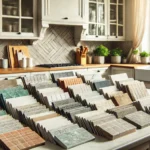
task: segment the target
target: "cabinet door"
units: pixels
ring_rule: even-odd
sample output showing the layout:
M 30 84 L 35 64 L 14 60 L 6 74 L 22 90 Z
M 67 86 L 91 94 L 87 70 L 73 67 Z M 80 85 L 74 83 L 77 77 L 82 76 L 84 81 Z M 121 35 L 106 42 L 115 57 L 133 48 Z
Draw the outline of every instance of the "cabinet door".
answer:
M 0 25 L 0 33 L 3 37 L 2 38 L 14 38 L 29 37 L 27 38 L 37 36 L 36 33 L 36 12 L 35 13 L 36 0 L 25 0 L 27 1 L 21 0 L 10 0 L 12 1 L 4 0 L 0 0 L 0 7 L 1 5 L 2 9 L 0 9 L 0 20 L 1 18 Z
M 42 0 L 42 19 L 43 21 L 47 21 L 51 24 L 78 24 L 76 25 L 87 22 L 86 21 L 86 5 L 87 1 L 85 0 Z
M 125 38 L 125 12 L 124 14 L 125 8 L 125 1 L 123 0 L 109 0 L 109 8 L 108 13 L 109 11 L 108 20 L 108 26 L 109 24 L 108 31 L 108 39 L 113 40 L 124 40 Z

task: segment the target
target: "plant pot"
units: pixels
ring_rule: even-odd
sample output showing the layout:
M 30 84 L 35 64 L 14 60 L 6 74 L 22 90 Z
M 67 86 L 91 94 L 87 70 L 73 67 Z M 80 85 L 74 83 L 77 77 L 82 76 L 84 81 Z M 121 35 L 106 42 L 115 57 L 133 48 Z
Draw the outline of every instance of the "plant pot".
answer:
M 104 64 L 105 62 L 105 57 L 103 56 L 94 56 L 94 63 L 97 64 Z
M 123 64 L 126 64 L 127 63 L 127 59 L 125 58 L 123 58 L 122 61 Z
M 144 64 L 148 64 L 149 62 L 149 57 L 141 57 L 141 63 Z
M 121 63 L 121 56 L 111 56 L 111 63 L 113 63 L 117 64 Z

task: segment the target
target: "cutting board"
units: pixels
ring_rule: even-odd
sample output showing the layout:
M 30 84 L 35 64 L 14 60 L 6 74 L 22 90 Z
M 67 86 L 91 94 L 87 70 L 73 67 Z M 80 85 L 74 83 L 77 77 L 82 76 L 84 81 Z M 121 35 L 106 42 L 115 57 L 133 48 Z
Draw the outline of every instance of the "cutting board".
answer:
M 17 54 L 18 52 L 22 51 L 24 56 L 29 57 L 30 57 L 29 50 L 28 52 L 28 47 L 24 46 L 15 46 L 9 45 L 7 48 L 9 62 L 9 66 L 12 68 L 18 68 L 19 66 Z

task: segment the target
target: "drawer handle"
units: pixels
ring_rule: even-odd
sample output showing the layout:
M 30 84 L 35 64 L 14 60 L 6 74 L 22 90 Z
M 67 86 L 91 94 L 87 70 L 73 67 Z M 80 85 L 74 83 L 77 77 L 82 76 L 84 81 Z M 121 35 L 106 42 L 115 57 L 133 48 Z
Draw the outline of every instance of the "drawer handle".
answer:
M 19 34 L 21 34 L 21 32 L 16 33 Z
M 61 19 L 68 20 L 68 17 L 65 17 Z

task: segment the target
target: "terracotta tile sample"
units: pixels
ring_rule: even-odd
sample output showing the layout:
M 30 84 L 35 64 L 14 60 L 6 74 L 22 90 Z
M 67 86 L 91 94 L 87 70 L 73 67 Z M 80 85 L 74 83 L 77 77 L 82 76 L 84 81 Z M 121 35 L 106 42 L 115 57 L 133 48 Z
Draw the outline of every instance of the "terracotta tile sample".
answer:
M 29 128 L 27 126 L 26 128 L 22 128 L 22 129 L 10 132 L 8 133 L 10 134 L 5 133 L 7 134 L 1 134 L 0 137 L 2 147 L 5 147 L 7 149 L 14 150 L 12 149 L 17 150 L 29 149 L 40 145 L 45 144 L 45 141 L 36 133 Z

